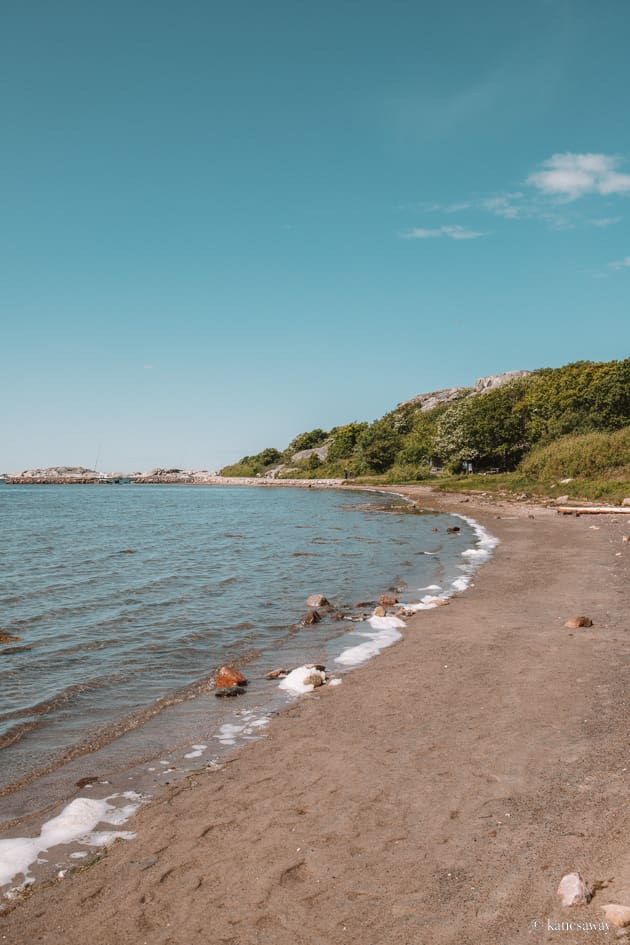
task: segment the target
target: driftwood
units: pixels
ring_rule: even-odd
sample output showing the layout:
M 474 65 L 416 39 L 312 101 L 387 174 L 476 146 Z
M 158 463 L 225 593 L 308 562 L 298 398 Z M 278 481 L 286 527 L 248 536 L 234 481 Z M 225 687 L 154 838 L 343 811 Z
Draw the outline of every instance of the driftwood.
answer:
M 573 514 L 577 515 L 594 514 L 630 514 L 630 507 L 588 507 L 566 506 L 562 506 L 557 508 L 558 514 Z

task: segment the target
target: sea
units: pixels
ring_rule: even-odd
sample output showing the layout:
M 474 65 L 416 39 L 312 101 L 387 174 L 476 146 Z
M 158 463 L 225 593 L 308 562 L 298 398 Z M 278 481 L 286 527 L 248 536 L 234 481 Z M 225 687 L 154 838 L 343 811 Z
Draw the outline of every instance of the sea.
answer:
M 306 664 L 324 664 L 330 685 L 343 683 L 343 675 L 401 638 L 405 624 L 399 617 L 371 617 L 380 594 L 391 593 L 410 610 L 432 609 L 436 601 L 466 589 L 478 563 L 488 558 L 493 539 L 471 520 L 423 510 L 398 495 L 340 489 L 229 487 L 171 485 L 1 485 L 0 490 L 0 633 L 15 639 L 0 644 L 0 831 L 15 838 L 43 812 L 95 786 L 96 823 L 103 822 L 107 796 L 124 799 L 113 804 L 115 824 L 123 821 L 118 812 L 156 794 L 161 786 L 198 769 L 220 765 L 225 755 L 251 740 L 265 736 L 271 718 L 301 692 L 264 676 L 279 667 L 290 671 Z M 216 699 L 213 676 L 223 663 L 236 667 L 250 680 L 245 693 L 236 699 Z M 331 604 L 317 624 L 303 625 L 307 596 L 322 593 Z

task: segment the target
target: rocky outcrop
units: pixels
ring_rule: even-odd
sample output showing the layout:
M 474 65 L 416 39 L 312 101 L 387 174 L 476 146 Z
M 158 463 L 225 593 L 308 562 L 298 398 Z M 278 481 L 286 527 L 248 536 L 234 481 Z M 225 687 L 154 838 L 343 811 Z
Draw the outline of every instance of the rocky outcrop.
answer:
M 301 451 L 296 453 L 291 456 L 291 461 L 295 463 L 303 460 L 307 460 L 316 455 L 323 463 L 327 457 L 331 443 L 326 443 L 321 446 Z
M 187 470 L 175 468 L 156 468 L 146 473 L 140 474 L 133 477 L 133 482 L 137 484 L 201 484 L 210 482 L 216 477 L 217 473 L 206 470 Z
M 522 377 L 529 376 L 532 372 L 525 370 L 516 370 L 488 376 L 477 379 L 472 387 L 454 387 L 417 395 L 404 402 L 398 406 L 419 406 L 422 412 L 428 411 L 437 406 L 470 396 L 474 396 L 495 389 Z
M 90 469 L 83 467 L 60 466 L 54 467 L 27 469 L 20 472 L 6 474 L 5 480 L 8 484 L 17 483 L 43 484 L 52 483 L 84 483 L 95 482 L 102 478 L 102 474 Z
M 471 392 L 471 388 L 459 387 L 453 387 L 427 393 L 419 394 L 402 403 L 398 406 L 419 406 L 422 411 L 428 411 L 439 405 L 458 399 Z
M 532 373 L 527 370 L 515 370 L 476 379 L 473 389 L 474 394 L 483 393 L 495 389 L 513 381 L 530 375 Z

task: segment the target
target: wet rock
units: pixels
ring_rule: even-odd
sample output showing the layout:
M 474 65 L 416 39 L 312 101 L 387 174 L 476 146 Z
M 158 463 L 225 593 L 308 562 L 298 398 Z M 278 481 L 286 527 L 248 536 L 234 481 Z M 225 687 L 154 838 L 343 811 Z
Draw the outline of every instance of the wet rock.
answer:
M 398 603 L 398 599 L 393 593 L 382 594 L 379 598 L 378 603 L 383 607 L 393 606 Z
M 460 527 L 458 526 L 448 526 L 446 529 L 447 534 L 458 534 L 460 531 Z
M 84 777 L 75 782 L 75 786 L 80 789 L 84 789 L 87 785 L 91 785 L 99 780 L 99 776 L 91 776 L 87 777 Z
M 323 685 L 325 681 L 325 677 L 324 673 L 313 670 L 313 672 L 308 675 L 304 677 L 303 681 L 304 685 L 311 685 L 315 688 L 319 687 Z
M 401 617 L 410 617 L 415 615 L 415 611 L 404 607 L 400 607 L 396 612 L 396 616 Z
M 285 677 L 288 675 L 289 671 L 283 668 L 279 668 L 266 674 L 265 679 L 272 680 Z
M 433 532 L 437 532 L 440 530 L 436 527 L 432 527 L 431 531 Z
M 604 912 L 606 921 L 611 923 L 619 928 L 625 928 L 630 926 L 630 906 L 614 903 L 609 903 L 601 907 Z
M 214 695 L 219 698 L 234 697 L 244 694 L 246 690 L 243 686 L 235 685 L 230 687 L 217 689 L 215 690 Z
M 313 610 L 304 615 L 304 616 L 300 622 L 302 626 L 309 626 L 317 623 L 321 621 L 321 616 L 317 610 Z
M 21 640 L 21 637 L 13 635 L 0 631 L 0 644 L 3 644 L 17 642 Z
M 569 618 L 565 621 L 564 626 L 569 629 L 575 629 L 583 627 L 593 627 L 593 621 L 589 616 L 577 615 Z
M 562 905 L 568 907 L 588 904 L 592 897 L 592 892 L 579 872 L 573 872 L 562 877 L 556 894 L 562 899 Z
M 375 605 L 375 601 L 364 601 L 356 604 L 354 606 L 359 609 L 363 609 L 372 607 Z
M 329 606 L 329 602 L 325 596 L 320 594 L 313 594 L 308 597 L 306 601 L 306 606 L 310 608 L 321 608 Z
M 242 686 L 247 685 L 247 680 L 245 676 L 233 667 L 224 665 L 218 670 L 215 681 L 215 685 L 219 688 L 229 688 L 235 686 Z
M 379 605 L 374 608 L 373 613 L 372 615 L 376 617 L 382 617 L 386 616 L 386 612 L 384 607 Z
M 324 664 L 305 664 L 307 669 L 316 671 L 324 674 L 326 668 Z
M 120 554 L 135 554 L 137 550 L 133 549 L 124 549 L 120 551 Z

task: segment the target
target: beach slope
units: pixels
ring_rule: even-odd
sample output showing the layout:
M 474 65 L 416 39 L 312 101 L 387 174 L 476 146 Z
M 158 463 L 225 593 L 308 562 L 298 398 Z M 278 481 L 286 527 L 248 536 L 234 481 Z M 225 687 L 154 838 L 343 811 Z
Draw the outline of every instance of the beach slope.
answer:
M 417 492 L 427 505 L 473 516 L 501 539 L 492 560 L 477 573 L 473 587 L 447 606 L 409 618 L 404 641 L 345 678 L 342 685 L 308 695 L 273 722 L 268 737 L 248 747 L 220 770 L 196 775 L 139 812 L 132 826 L 139 839 L 115 844 L 101 862 L 40 889 L 0 920 L 0 934 L 12 945 L 216 945 L 307 945 L 349 943 L 356 945 L 508 945 L 555 940 L 547 922 L 603 920 L 602 903 L 630 900 L 630 832 L 628 803 L 627 592 L 630 543 L 622 543 L 623 517 L 566 518 L 546 509 L 493 505 Z M 555 891 L 563 874 L 577 869 L 591 882 L 609 883 L 586 907 L 562 909 Z M 594 626 L 570 631 L 562 624 L 573 613 L 591 616 Z M 615 939 L 613 930 L 606 936 L 563 933 L 562 943 Z

